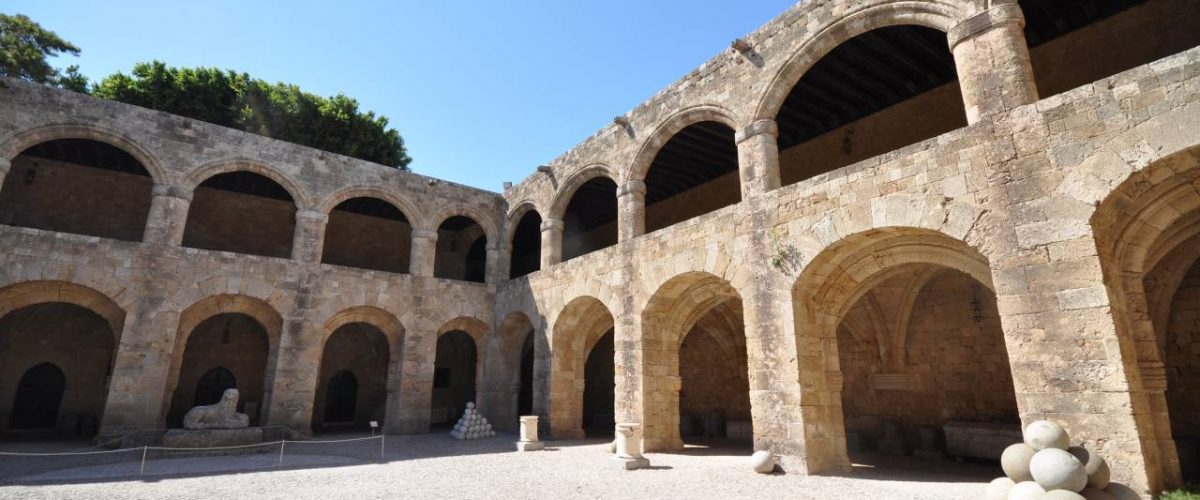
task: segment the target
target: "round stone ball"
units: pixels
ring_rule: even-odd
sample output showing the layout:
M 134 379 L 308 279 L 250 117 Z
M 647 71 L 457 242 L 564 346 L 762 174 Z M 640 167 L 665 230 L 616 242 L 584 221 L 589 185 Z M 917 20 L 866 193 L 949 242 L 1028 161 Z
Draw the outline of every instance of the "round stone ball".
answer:
M 1027 427 L 1024 433 L 1024 442 L 1035 450 L 1039 451 L 1050 448 L 1065 450 L 1069 447 L 1069 437 L 1065 430 L 1058 424 L 1044 420 L 1040 420 L 1032 423 Z
M 475 406 L 474 402 L 467 402 L 466 404 L 466 408 L 469 410 L 473 410 L 475 407 Z
M 1080 462 L 1084 464 L 1084 470 L 1088 477 L 1088 486 L 1100 490 L 1102 490 L 1107 487 L 1110 480 L 1111 472 L 1105 460 L 1097 454 L 1083 447 L 1069 447 L 1068 452 L 1075 456 Z
M 1115 497 L 1103 490 L 1092 487 L 1086 487 L 1080 494 L 1087 500 L 1115 500 Z
M 1087 500 L 1078 493 L 1066 490 L 1053 490 L 1042 494 L 1038 499 L 1041 500 Z
M 1003 470 L 1007 477 L 1011 479 L 1016 483 L 1032 480 L 1032 476 L 1029 471 L 1030 462 L 1036 451 L 1030 446 L 1024 443 L 1018 443 L 1010 446 L 1003 451 L 1001 458 L 1001 465 Z
M 754 471 L 761 474 L 768 474 L 774 471 L 776 463 L 776 458 L 770 451 L 755 451 L 751 457 L 751 464 Z
M 1064 489 L 1074 492 L 1080 492 L 1087 484 L 1087 477 L 1082 464 L 1074 455 L 1063 450 L 1052 448 L 1037 451 L 1030 463 L 1030 471 L 1034 481 L 1046 490 Z
M 1104 490 L 1116 500 L 1138 500 L 1142 499 L 1142 496 L 1128 486 L 1118 483 L 1109 483 L 1111 484 Z
M 1009 492 L 1015 485 L 1014 481 L 1007 477 L 1001 477 L 990 482 L 986 488 L 984 498 L 986 500 L 1007 500 Z
M 1010 490 L 1006 500 L 1038 500 L 1041 495 L 1045 493 L 1044 489 L 1036 483 L 1031 481 L 1016 483 Z

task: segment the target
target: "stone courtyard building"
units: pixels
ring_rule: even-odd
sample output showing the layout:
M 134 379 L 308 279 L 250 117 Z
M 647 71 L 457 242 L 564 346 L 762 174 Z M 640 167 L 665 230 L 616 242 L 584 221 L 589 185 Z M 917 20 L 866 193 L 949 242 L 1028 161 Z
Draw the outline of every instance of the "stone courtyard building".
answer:
M 499 428 L 515 429 L 518 415 L 537 414 L 554 440 L 612 432 L 614 422 L 641 422 L 647 451 L 676 449 L 697 435 L 729 434 L 780 454 L 788 472 L 821 473 L 846 468 L 851 450 L 886 439 L 884 428 L 896 424 L 904 436 L 954 423 L 1016 424 L 1050 418 L 1109 459 L 1117 479 L 1144 492 L 1177 485 L 1200 464 L 1200 167 L 1200 0 L 812 0 L 795 6 L 501 194 L 488 192 L 146 109 L 6 79 L 0 92 L 0 427 L 8 436 L 40 428 L 130 442 L 154 442 L 190 408 L 237 386 L 252 424 L 304 434 L 379 421 L 389 433 L 421 433 L 456 419 L 470 400 Z

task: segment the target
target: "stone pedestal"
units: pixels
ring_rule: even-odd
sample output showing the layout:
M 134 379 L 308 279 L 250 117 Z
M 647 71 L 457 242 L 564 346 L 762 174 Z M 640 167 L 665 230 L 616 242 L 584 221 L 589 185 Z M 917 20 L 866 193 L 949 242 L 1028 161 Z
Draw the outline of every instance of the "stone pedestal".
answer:
M 166 432 L 162 440 L 162 446 L 170 448 L 208 448 L 252 445 L 262 443 L 263 437 L 263 429 L 256 427 L 238 429 L 204 429 L 200 430 L 180 429 L 171 429 Z M 204 455 L 219 455 L 258 452 L 259 448 L 250 447 L 241 449 L 225 450 L 214 450 L 208 451 L 199 449 L 194 453 Z
M 616 427 L 615 454 L 613 461 L 617 468 L 623 470 L 633 470 L 649 467 L 650 462 L 641 455 L 642 445 L 642 432 L 639 423 L 617 423 Z
M 521 452 L 530 451 L 535 451 L 544 449 L 544 444 L 538 440 L 538 416 L 522 416 L 520 419 L 520 439 L 517 443 L 517 450 Z

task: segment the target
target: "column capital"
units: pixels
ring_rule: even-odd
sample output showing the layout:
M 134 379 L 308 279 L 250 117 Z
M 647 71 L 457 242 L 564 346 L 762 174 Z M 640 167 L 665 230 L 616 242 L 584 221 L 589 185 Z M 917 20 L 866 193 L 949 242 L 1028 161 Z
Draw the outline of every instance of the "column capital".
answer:
M 996 27 L 1012 24 L 1016 24 L 1018 28 L 1024 28 L 1025 20 L 1022 11 L 1016 2 L 996 5 L 989 9 L 969 17 L 951 28 L 947 33 L 949 47 L 951 51 L 959 44 Z
M 647 187 L 644 181 L 640 180 L 628 180 L 617 188 L 617 196 L 618 198 L 633 194 L 645 195 L 647 191 Z
M 488 242 L 485 246 L 485 250 L 488 252 L 501 252 L 509 249 L 509 245 L 504 242 Z
M 778 137 L 778 126 L 775 120 L 769 119 L 762 119 L 756 121 L 736 132 L 735 137 L 735 143 L 739 143 L 759 135 L 768 134 L 773 138 Z
M 436 230 L 424 229 L 415 229 L 415 228 L 411 230 L 411 238 L 416 239 L 421 239 L 432 240 L 436 241 L 438 238 L 438 234 Z
M 562 231 L 564 227 L 564 222 L 560 219 L 547 218 L 542 221 L 540 228 L 542 232 L 551 231 L 555 230 Z
M 152 197 L 167 197 L 174 198 L 186 201 L 191 201 L 193 197 L 193 192 L 187 189 L 181 187 L 163 184 L 155 184 L 152 189 Z
M 296 218 L 297 222 L 323 223 L 328 220 L 328 214 L 316 210 L 308 209 L 301 209 L 296 212 Z

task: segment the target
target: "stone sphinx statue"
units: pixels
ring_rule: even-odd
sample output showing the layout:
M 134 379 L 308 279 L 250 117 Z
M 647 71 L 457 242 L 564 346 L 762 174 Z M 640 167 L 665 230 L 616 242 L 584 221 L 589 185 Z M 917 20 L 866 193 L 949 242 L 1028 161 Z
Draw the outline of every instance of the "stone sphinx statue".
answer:
M 194 407 L 185 414 L 183 424 L 185 429 L 193 430 L 216 429 L 243 429 L 249 426 L 249 416 L 236 411 L 239 394 L 237 389 L 231 388 L 225 390 L 220 401 L 214 404 Z

